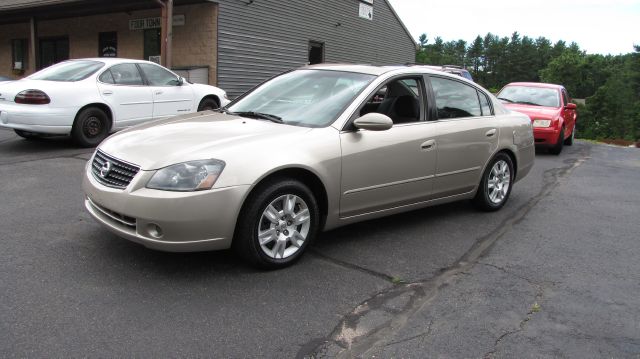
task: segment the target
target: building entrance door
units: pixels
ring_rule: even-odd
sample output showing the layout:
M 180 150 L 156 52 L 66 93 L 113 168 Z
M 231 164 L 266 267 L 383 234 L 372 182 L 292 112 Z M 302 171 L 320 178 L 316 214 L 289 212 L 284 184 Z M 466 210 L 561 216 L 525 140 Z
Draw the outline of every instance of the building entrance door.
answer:
M 144 32 L 144 60 L 150 60 L 150 56 L 160 56 L 161 50 L 161 29 L 145 29 Z
M 50 38 L 40 39 L 39 44 L 39 59 L 38 70 L 62 61 L 69 59 L 69 41 L 67 37 L 61 37 L 59 38 Z

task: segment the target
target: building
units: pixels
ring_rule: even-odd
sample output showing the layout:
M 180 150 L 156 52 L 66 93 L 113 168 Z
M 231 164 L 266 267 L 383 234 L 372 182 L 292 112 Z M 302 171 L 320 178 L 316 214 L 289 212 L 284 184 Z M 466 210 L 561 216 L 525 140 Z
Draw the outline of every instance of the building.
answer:
M 171 34 L 171 41 L 165 42 L 171 67 L 192 81 L 212 84 L 224 88 L 233 98 L 278 73 L 310 63 L 339 62 L 382 64 L 400 64 L 414 61 L 416 44 L 387 0 L 333 0 L 315 1 L 293 0 L 74 0 L 3 0 L 0 4 L 0 75 L 19 78 L 64 59 L 103 56 L 112 56 L 159 61 L 165 33 Z M 173 23 L 162 30 L 161 6 L 173 2 Z

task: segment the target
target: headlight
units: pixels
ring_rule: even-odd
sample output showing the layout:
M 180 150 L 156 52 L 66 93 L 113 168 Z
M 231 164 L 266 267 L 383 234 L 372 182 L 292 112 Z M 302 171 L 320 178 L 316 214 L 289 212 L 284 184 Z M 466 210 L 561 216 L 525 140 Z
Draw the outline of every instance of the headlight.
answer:
M 533 122 L 533 127 L 549 127 L 551 124 L 551 120 L 534 119 Z
M 162 168 L 155 173 L 146 185 L 147 188 L 171 191 L 194 191 L 211 189 L 221 173 L 225 165 L 223 161 L 213 159 L 208 160 L 200 160 L 181 163 Z

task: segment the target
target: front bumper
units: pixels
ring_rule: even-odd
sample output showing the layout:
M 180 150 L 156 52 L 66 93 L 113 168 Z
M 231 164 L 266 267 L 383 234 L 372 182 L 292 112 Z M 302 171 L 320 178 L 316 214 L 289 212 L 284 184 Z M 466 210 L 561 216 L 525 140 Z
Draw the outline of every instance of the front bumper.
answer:
M 8 128 L 22 130 L 39 133 L 54 134 L 69 134 L 77 111 L 75 108 L 57 108 L 46 105 L 28 105 L 6 102 L 0 104 L 0 126 Z
M 194 192 L 174 192 L 149 189 L 144 187 L 155 171 L 140 171 L 125 190 L 105 187 L 97 181 L 87 165 L 84 176 L 83 187 L 85 194 L 85 206 L 92 217 L 116 235 L 153 249 L 174 252 L 188 252 L 224 249 L 230 247 L 237 219 L 242 203 L 249 189 L 249 185 L 237 186 Z
M 554 127 L 534 127 L 533 130 L 535 145 L 544 146 L 552 146 L 557 144 L 559 136 L 559 130 Z

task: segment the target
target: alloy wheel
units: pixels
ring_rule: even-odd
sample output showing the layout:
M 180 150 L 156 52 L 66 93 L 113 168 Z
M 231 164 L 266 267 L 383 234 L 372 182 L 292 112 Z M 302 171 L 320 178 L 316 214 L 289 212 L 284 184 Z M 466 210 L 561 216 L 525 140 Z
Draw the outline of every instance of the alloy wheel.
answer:
M 287 194 L 278 197 L 269 204 L 264 210 L 258 224 L 258 239 L 261 249 L 268 257 L 276 259 L 282 259 L 287 258 L 295 254 L 301 247 L 306 240 L 309 234 L 311 222 L 311 218 L 308 206 L 303 199 L 295 195 Z
M 499 160 L 492 167 L 487 183 L 488 195 L 491 202 L 495 204 L 501 203 L 505 198 L 508 193 L 511 180 L 509 165 L 503 160 Z

